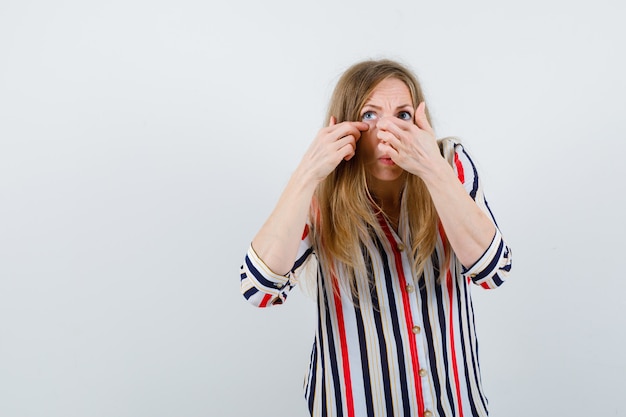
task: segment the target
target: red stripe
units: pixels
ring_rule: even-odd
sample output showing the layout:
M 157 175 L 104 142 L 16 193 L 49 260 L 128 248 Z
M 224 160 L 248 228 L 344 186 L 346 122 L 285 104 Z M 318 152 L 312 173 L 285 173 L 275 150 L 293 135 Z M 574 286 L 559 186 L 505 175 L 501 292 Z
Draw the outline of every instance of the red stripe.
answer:
M 259 306 L 260 307 L 262 308 L 267 306 L 267 304 L 271 298 L 272 297 L 271 294 L 265 294 Z
M 306 224 L 304 230 L 301 240 L 303 240 L 308 236 L 309 232 L 309 228 L 308 224 Z
M 352 389 L 348 351 L 347 340 L 341 300 L 339 296 L 339 290 L 337 280 L 333 273 L 334 300 L 336 308 L 338 327 L 339 329 L 341 351 L 343 375 L 344 375 L 347 408 L 348 416 L 353 417 L 355 416 L 354 402 Z
M 414 326 L 408 294 L 404 289 L 402 292 L 403 305 L 405 313 L 405 318 L 408 334 L 409 332 L 409 344 L 413 369 L 414 382 L 416 387 L 416 394 L 418 402 L 418 415 L 422 416 L 425 410 L 421 380 L 419 373 L 420 368 L 416 340 L 416 336 L 412 332 Z M 403 269 L 400 251 L 397 248 L 397 244 L 385 220 L 379 216 L 379 221 L 384 232 L 393 249 L 395 264 L 401 288 L 406 288 L 406 280 Z
M 457 169 L 458 178 L 462 182 L 460 183 L 464 183 L 465 178 L 464 177 L 464 169 L 462 164 L 458 157 L 458 155 L 455 151 L 454 158 L 454 162 Z
M 454 376 L 455 388 L 457 397 L 459 416 L 463 417 L 463 413 L 460 389 L 460 385 L 456 355 L 454 331 L 454 314 L 452 273 L 447 265 L 444 267 L 447 269 L 446 278 L 447 288 L 449 296 L 449 333 L 450 347 L 452 359 L 452 364 Z M 442 241 L 444 244 L 444 258 L 447 257 L 448 248 L 446 244 L 446 238 L 444 230 L 440 222 L 439 226 L 439 230 Z
M 453 309 L 452 276 L 450 271 L 448 268 L 447 274 L 447 278 L 449 297 L 450 325 L 450 341 L 452 356 L 452 364 L 454 372 L 454 378 L 456 387 L 456 393 L 458 402 L 459 416 L 463 417 L 463 413 L 460 389 L 460 384 L 458 372 L 458 368 L 456 356 L 455 344 L 454 331 Z

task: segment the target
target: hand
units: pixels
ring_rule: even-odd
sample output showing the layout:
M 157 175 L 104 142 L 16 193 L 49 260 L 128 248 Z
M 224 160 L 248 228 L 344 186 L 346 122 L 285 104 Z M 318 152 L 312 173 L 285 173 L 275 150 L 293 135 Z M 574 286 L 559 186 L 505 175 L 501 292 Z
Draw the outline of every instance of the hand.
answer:
M 398 166 L 411 173 L 423 178 L 433 171 L 443 159 L 437 143 L 434 131 L 430 125 L 425 113 L 425 103 L 421 102 L 416 109 L 412 121 L 407 121 L 396 118 L 385 118 L 378 121 L 378 138 L 382 141 L 379 145 L 379 150 L 387 154 Z
M 299 167 L 309 173 L 318 181 L 324 180 L 339 164 L 343 160 L 349 160 L 355 155 L 356 143 L 361 136 L 361 132 L 368 130 L 369 126 L 366 122 L 344 122 L 337 124 L 334 115 L 330 120 L 329 126 L 325 127 L 321 129 L 305 154 Z

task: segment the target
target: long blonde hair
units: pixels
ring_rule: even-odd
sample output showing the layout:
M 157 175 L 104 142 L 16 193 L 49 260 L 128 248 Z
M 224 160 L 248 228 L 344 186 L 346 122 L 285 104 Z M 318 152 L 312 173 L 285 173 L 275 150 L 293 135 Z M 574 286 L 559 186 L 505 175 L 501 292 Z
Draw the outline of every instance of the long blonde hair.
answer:
M 343 161 L 316 189 L 311 212 L 311 220 L 318 259 L 326 277 L 345 276 L 352 291 L 356 293 L 356 280 L 367 276 L 363 247 L 372 247 L 373 235 L 384 236 L 377 216 L 385 215 L 369 193 L 365 166 L 357 145 L 356 155 L 348 161 Z M 340 78 L 331 97 L 326 120 L 333 116 L 337 122 L 360 120 L 360 112 L 375 87 L 383 80 L 393 78 L 403 81 L 409 89 L 415 109 L 424 99 L 422 89 L 417 79 L 408 68 L 398 62 L 387 60 L 367 60 L 351 66 Z M 437 240 L 439 219 L 430 195 L 424 183 L 419 177 L 407 173 L 402 198 L 402 210 L 407 212 L 406 238 L 410 239 L 412 266 L 416 278 L 420 276 L 433 253 Z M 426 109 L 426 115 L 430 123 L 430 115 Z

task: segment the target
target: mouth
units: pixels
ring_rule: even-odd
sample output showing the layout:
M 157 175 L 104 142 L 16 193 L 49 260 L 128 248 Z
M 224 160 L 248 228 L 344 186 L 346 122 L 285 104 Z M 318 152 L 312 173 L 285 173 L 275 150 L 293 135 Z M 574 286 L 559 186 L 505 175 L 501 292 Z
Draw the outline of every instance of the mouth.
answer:
M 390 157 L 380 157 L 379 160 L 383 165 L 396 165 Z

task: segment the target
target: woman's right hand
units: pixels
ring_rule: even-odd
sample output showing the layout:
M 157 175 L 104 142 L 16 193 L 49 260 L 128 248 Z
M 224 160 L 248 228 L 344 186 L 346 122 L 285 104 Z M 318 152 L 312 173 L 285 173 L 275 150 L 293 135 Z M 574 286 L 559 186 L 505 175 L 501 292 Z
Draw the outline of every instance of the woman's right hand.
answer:
M 329 175 L 339 164 L 343 160 L 349 160 L 355 155 L 356 147 L 356 143 L 361 136 L 361 132 L 368 130 L 369 126 L 366 122 L 354 122 L 348 121 L 337 124 L 334 116 L 331 118 L 328 126 L 321 129 L 304 155 L 300 167 L 304 172 L 308 172 L 317 181 L 321 181 Z
M 271 271 L 281 275 L 288 273 L 293 266 L 302 237 L 302 233 L 306 224 L 312 197 L 318 184 L 334 170 L 342 160 L 349 160 L 355 155 L 356 143 L 361 136 L 361 132 L 366 131 L 369 126 L 364 122 L 344 122 L 337 124 L 333 116 L 328 126 L 321 129 L 304 155 L 298 167 L 291 177 L 274 210 L 254 239 L 252 245 L 257 254 Z

